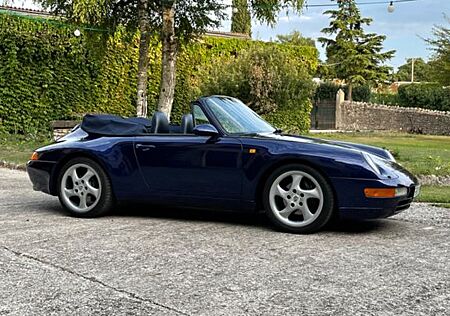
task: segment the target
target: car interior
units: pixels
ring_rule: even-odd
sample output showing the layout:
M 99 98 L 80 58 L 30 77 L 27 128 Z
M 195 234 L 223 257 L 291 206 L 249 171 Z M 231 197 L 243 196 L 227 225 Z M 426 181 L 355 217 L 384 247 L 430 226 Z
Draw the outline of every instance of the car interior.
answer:
M 181 125 L 176 125 L 170 124 L 166 116 L 163 112 L 157 111 L 153 114 L 151 122 L 150 133 L 155 134 L 166 134 L 170 133 L 177 134 L 193 134 L 194 123 L 192 114 L 184 114 L 181 119 Z

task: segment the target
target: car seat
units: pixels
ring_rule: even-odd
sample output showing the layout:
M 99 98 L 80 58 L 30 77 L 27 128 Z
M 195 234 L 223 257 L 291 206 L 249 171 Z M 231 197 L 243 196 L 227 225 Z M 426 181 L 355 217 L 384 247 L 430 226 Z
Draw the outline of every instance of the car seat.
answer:
M 166 116 L 163 112 L 156 111 L 153 115 L 152 120 L 150 132 L 153 133 L 169 133 L 169 124 L 168 120 Z
M 186 134 L 192 134 L 193 132 L 193 118 L 192 114 L 186 114 L 182 116 L 181 121 L 181 133 Z

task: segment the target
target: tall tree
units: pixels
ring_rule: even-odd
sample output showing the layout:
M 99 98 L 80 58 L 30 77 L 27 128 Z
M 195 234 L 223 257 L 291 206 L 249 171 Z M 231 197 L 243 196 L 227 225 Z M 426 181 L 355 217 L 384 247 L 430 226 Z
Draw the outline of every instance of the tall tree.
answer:
M 325 11 L 324 14 L 330 15 L 330 22 L 329 27 L 324 28 L 321 32 L 327 35 L 335 35 L 334 39 L 322 37 L 318 39 L 326 49 L 327 59 L 328 66 L 335 68 L 329 73 L 334 73 L 338 79 L 344 79 L 348 86 L 348 100 L 352 100 L 352 87 L 356 84 L 361 84 L 374 81 L 387 79 L 389 74 L 390 67 L 385 66 L 383 63 L 393 57 L 395 51 L 382 52 L 385 36 L 364 32 L 363 25 L 371 25 L 372 18 L 363 18 L 354 0 L 337 0 L 338 9 Z
M 242 33 L 251 36 L 251 16 L 248 4 L 248 0 L 232 0 L 232 9 L 231 28 L 231 32 L 236 33 Z
M 146 117 L 148 108 L 147 99 L 148 70 L 149 59 L 148 56 L 149 45 L 152 31 L 151 26 L 149 12 L 149 4 L 147 0 L 138 0 L 138 21 L 140 34 L 139 49 L 138 70 L 137 87 L 136 108 L 136 112 L 137 116 L 142 117 Z
M 114 29 L 117 25 L 124 25 L 128 27 L 140 30 L 139 58 L 137 92 L 137 116 L 147 116 L 147 102 L 146 93 L 147 89 L 148 49 L 151 36 L 154 32 L 159 33 L 162 41 L 162 63 L 160 93 L 158 104 L 158 109 L 166 113 L 170 117 L 174 96 L 176 73 L 176 62 L 180 44 L 191 40 L 204 32 L 209 28 L 218 27 L 225 17 L 227 6 L 220 0 L 67 0 L 34 0 L 55 14 L 64 15 L 69 21 L 77 23 L 85 23 Z M 289 7 L 300 13 L 304 0 L 251 0 L 250 10 L 257 20 L 271 25 L 275 24 L 278 13 L 283 9 Z
M 413 77 L 414 82 L 426 82 L 431 80 L 430 71 L 430 66 L 421 58 L 408 58 L 406 63 L 400 66 L 399 67 L 395 76 L 396 80 L 401 81 L 411 81 Z M 412 77 L 412 72 L 414 69 L 414 74 Z
M 434 37 L 426 40 L 434 54 L 428 64 L 430 65 L 431 71 L 431 75 L 434 80 L 440 83 L 445 86 L 450 86 L 450 27 L 442 26 L 435 26 L 433 29 L 433 33 Z M 448 24 L 450 24 L 450 19 L 448 16 L 444 16 Z
M 315 47 L 315 41 L 311 38 L 301 36 L 303 35 L 298 31 L 293 31 L 292 33 L 285 35 L 277 35 L 277 39 L 276 41 L 280 43 L 286 43 L 299 46 L 310 46 Z

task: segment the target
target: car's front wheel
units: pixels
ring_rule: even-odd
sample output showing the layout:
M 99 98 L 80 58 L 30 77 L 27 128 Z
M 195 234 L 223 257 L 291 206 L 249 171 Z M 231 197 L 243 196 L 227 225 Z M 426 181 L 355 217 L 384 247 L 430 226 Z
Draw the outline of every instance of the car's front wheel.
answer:
M 284 231 L 296 233 L 311 233 L 316 231 L 323 227 L 330 219 L 333 212 L 334 202 L 334 198 L 332 189 L 324 177 L 314 169 L 308 166 L 300 164 L 290 164 L 277 169 L 269 177 L 266 183 L 263 194 L 265 211 L 269 218 L 276 226 Z
M 111 209 L 114 203 L 113 195 L 110 181 L 103 169 L 96 162 L 87 158 L 81 157 L 70 160 L 62 169 L 58 178 L 58 197 L 64 209 L 74 216 L 81 217 L 95 217 L 103 215 Z

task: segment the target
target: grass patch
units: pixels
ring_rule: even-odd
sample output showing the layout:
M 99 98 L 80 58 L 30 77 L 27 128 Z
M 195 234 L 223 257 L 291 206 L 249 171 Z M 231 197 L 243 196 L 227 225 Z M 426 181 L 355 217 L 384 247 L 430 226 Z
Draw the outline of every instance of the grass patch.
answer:
M 421 187 L 421 191 L 419 195 L 416 200 L 420 202 L 421 202 L 444 203 L 450 205 L 450 186 L 441 186 L 429 185 L 425 185 Z
M 310 136 L 327 139 L 334 139 L 344 141 L 366 144 L 385 148 L 394 153 L 397 161 L 413 173 L 417 175 L 450 175 L 450 136 L 419 135 L 400 133 L 366 132 L 360 133 L 343 133 L 321 134 L 314 134 Z
M 32 153 L 35 149 L 43 146 L 48 144 L 52 142 L 51 140 L 45 137 L 38 137 L 30 139 L 24 136 L 20 135 L 0 135 L 0 161 L 6 161 L 11 163 L 20 164 L 25 164 L 29 159 Z

